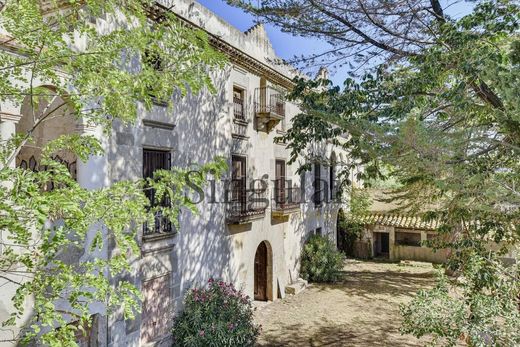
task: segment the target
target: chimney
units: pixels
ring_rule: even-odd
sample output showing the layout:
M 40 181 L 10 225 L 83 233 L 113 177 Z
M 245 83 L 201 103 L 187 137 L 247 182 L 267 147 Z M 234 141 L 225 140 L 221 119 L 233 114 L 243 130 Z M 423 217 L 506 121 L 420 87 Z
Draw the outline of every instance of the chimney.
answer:
M 325 67 L 321 67 L 318 72 L 315 78 L 315 79 L 319 79 L 328 80 L 329 78 L 329 72 L 327 68 Z

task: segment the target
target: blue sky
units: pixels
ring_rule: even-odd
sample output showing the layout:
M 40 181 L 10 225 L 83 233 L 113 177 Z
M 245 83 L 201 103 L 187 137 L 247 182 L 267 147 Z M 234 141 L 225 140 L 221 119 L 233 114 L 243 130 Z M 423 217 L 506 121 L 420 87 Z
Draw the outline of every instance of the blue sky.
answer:
M 268 33 L 269 37 L 278 56 L 287 59 L 304 54 L 322 52 L 327 49 L 327 44 L 316 39 L 297 37 L 282 32 L 278 29 L 270 25 L 266 25 L 266 29 Z M 199 0 L 197 1 L 242 31 L 244 31 L 251 27 L 255 22 L 255 18 L 239 9 L 226 4 L 224 0 Z M 469 12 L 475 2 L 445 0 L 440 2 L 445 4 L 450 3 L 451 5 L 448 9 L 448 13 L 454 17 L 459 17 Z M 331 71 L 331 79 L 335 85 L 343 85 L 343 81 L 347 76 L 346 69 L 339 68 Z
M 266 25 L 266 30 L 278 56 L 286 59 L 291 58 L 296 55 L 306 54 L 323 51 L 327 48 L 327 44 L 314 39 L 308 38 L 296 37 L 282 32 L 278 29 L 270 25 Z M 249 29 L 255 22 L 255 18 L 239 9 L 226 4 L 224 0 L 199 0 L 197 1 L 242 31 Z M 346 73 L 338 73 L 334 76 L 330 76 L 335 84 L 342 85 Z

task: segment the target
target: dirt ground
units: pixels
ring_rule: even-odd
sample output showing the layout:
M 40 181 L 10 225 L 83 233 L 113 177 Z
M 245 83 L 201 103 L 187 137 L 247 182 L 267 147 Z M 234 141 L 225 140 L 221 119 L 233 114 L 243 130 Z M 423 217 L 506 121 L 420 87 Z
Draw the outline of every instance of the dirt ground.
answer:
M 399 331 L 401 320 L 399 313 L 399 304 L 409 301 L 417 290 L 432 286 L 435 282 L 432 264 L 422 263 L 403 264 L 347 260 L 344 270 L 344 280 L 340 283 L 332 285 L 314 284 L 296 296 L 287 296 L 285 299 L 259 306 L 255 314 L 256 321 L 262 325 L 262 333 L 258 342 L 258 346 L 352 346 L 359 347 L 392 346 L 404 347 L 411 346 L 423 346 L 427 343 L 412 336 L 402 336 Z

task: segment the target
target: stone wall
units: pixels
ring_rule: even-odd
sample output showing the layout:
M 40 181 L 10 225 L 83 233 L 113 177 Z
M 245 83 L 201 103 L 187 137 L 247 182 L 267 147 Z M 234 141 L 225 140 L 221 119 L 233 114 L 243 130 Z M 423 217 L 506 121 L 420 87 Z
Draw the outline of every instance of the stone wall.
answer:
M 396 244 L 396 232 L 405 233 L 419 233 L 421 236 L 421 242 L 426 241 L 428 233 L 432 233 L 432 231 L 422 230 L 396 228 L 392 226 L 380 225 L 368 225 L 363 236 L 363 240 L 371 245 L 370 256 L 374 257 L 376 253 L 376 238 L 374 233 L 389 233 L 389 260 L 393 261 L 408 260 L 422 261 L 436 263 L 444 263 L 446 260 L 449 253 L 447 250 L 438 250 L 436 251 L 424 245 L 416 246 L 402 245 Z

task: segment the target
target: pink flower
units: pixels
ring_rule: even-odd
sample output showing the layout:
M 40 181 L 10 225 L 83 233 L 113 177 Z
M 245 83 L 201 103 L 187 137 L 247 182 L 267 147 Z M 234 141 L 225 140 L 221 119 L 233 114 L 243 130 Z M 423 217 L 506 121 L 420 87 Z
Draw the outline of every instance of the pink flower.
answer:
M 199 332 L 199 336 L 203 337 L 204 335 L 205 337 L 205 331 L 204 330 L 200 330 Z

